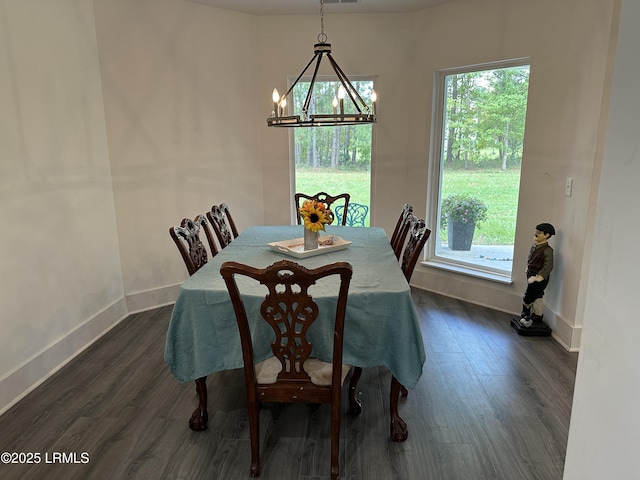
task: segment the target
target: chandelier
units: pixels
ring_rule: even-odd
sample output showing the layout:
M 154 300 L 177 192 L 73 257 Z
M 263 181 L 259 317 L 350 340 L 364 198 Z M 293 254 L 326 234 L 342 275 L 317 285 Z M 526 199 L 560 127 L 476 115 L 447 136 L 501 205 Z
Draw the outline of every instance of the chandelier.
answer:
M 331 44 L 327 43 L 327 37 L 324 31 L 324 0 L 320 0 L 321 16 L 321 30 L 317 38 L 318 42 L 314 46 L 314 55 L 309 62 L 284 95 L 280 96 L 278 90 L 274 88 L 272 96 L 274 110 L 267 119 L 267 126 L 272 127 L 303 127 L 348 125 L 369 124 L 377 122 L 376 106 L 377 96 L 374 89 L 371 94 L 371 109 L 365 102 L 342 70 L 331 55 Z M 309 113 L 309 108 L 319 67 L 324 56 L 326 56 L 340 83 L 337 94 L 333 97 L 333 113 Z M 286 115 L 287 98 L 315 60 L 315 67 L 300 115 Z M 353 113 L 346 113 L 344 102 L 348 98 L 357 111 Z

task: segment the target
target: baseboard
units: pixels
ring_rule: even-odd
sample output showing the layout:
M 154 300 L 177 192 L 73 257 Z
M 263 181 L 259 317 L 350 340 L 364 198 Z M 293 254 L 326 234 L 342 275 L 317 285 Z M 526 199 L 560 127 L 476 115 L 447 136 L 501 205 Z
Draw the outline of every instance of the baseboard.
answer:
M 582 327 L 570 325 L 565 319 L 553 312 L 545 308 L 544 319 L 552 330 L 551 336 L 561 345 L 570 352 L 578 352 L 580 347 L 580 343 Z M 410 284 L 414 288 L 430 291 L 437 294 L 496 310 L 518 316 L 521 311 L 515 311 L 503 308 L 499 305 L 493 305 L 488 302 L 478 302 L 460 295 L 452 295 L 450 292 L 440 291 L 418 285 L 413 282 Z M 521 299 L 517 296 L 515 301 L 508 302 L 511 304 L 520 305 Z M 491 294 L 485 297 L 491 299 Z M 502 294 L 503 298 L 509 296 Z
M 177 284 L 150 290 L 130 294 L 126 296 L 127 305 L 129 314 L 132 314 L 175 303 L 181 284 Z
M 180 286 L 178 284 L 128 295 L 116 301 L 111 305 L 88 320 L 64 337 L 33 356 L 0 379 L 0 415 L 10 408 L 72 360 L 116 325 L 133 313 L 144 311 L 175 303 Z
M 580 348 L 580 344 L 582 328 L 581 326 L 571 326 L 565 319 L 551 311 L 545 311 L 545 321 L 548 323 L 552 330 L 552 337 L 566 349 L 571 352 L 578 352 Z
M 121 321 L 128 316 L 127 303 L 124 296 L 80 325 L 64 337 L 33 356 L 0 379 L 0 416 L 7 410 L 41 384 Z

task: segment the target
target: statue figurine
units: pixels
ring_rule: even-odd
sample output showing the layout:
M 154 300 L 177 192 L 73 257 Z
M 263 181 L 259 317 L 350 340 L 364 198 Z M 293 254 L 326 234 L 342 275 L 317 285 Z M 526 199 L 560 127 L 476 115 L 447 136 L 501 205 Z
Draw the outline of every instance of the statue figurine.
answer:
M 553 225 L 546 223 L 541 223 L 535 227 L 534 238 L 534 243 L 531 247 L 528 257 L 526 274 L 527 278 L 527 287 L 523 297 L 523 301 L 522 312 L 519 321 L 520 326 L 528 329 L 536 322 L 542 322 L 543 316 L 543 299 L 544 291 L 548 284 L 554 261 L 552 248 L 548 243 L 548 239 L 556 233 Z

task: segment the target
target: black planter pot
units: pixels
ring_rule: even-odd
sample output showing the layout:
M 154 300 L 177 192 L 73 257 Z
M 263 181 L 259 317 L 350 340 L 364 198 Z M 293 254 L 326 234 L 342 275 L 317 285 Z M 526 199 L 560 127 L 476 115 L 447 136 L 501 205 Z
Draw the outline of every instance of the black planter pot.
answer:
M 461 223 L 463 222 L 452 221 L 450 217 L 447 222 L 448 234 L 448 246 L 451 250 L 464 251 L 468 251 L 471 249 L 475 228 L 475 223 L 473 222 Z

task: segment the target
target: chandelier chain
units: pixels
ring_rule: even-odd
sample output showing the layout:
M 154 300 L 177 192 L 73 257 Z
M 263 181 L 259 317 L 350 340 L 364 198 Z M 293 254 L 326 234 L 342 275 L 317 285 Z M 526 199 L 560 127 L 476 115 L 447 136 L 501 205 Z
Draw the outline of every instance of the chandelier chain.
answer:
M 321 17 L 320 21 L 321 25 L 321 31 L 317 38 L 319 43 L 326 43 L 327 39 L 327 35 L 324 32 L 324 0 L 320 0 L 320 9 Z

